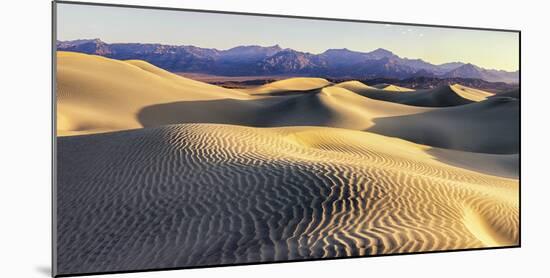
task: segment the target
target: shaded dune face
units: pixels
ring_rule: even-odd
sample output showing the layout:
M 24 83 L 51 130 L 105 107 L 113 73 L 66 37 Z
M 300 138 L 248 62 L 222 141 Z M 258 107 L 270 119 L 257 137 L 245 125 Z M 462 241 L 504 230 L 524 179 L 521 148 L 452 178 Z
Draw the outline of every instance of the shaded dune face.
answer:
M 60 273 L 128 270 L 335 257 L 514 245 L 518 243 L 518 202 L 517 180 L 495 177 L 443 164 L 426 153 L 427 147 L 401 140 L 359 131 L 317 127 L 261 128 L 206 124 L 184 124 L 172 126 L 80 136 L 58 138 L 58 264 Z
M 369 131 L 389 136 L 396 137 L 431 146 L 473 152 L 500 154 L 513 154 L 519 152 L 519 100 L 508 97 L 492 97 L 481 102 L 460 106 L 430 111 L 421 114 L 374 119 L 375 125 Z
M 513 90 L 512 90 L 505 92 L 494 95 L 493 97 L 509 97 L 514 98 L 519 100 L 520 98 L 520 93 L 519 89 L 515 89 Z
M 421 90 L 415 91 L 391 85 L 391 86 L 380 87 L 385 89 L 369 87 L 362 88 L 357 86 L 352 90 L 358 94 L 369 98 L 414 106 L 431 107 L 444 107 L 464 105 L 484 100 L 491 96 L 493 94 L 463 86 L 455 85 L 442 86 L 434 89 Z

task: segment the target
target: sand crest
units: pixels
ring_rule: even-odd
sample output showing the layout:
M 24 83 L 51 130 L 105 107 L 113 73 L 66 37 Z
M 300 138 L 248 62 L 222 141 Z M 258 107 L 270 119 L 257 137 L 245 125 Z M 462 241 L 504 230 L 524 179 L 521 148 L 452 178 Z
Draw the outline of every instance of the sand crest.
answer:
M 296 77 L 277 81 L 264 85 L 249 89 L 242 90 L 252 95 L 265 94 L 279 94 L 287 92 L 306 91 L 317 89 L 330 85 L 331 83 L 325 79 L 321 78 Z
M 373 85 L 374 88 L 380 89 L 388 91 L 401 92 L 405 92 L 414 91 L 413 89 L 402 87 L 395 85 L 383 83 L 381 84 Z

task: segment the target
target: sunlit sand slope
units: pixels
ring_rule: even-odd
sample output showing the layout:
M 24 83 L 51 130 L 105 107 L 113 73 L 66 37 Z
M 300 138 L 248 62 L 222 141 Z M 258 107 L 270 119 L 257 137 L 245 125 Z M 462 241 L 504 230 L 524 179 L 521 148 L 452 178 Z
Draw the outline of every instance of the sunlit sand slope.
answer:
M 366 132 L 320 127 L 259 128 L 211 124 L 184 124 L 178 125 L 90 135 L 58 138 L 58 268 L 61 273 L 128 270 L 334 257 L 516 245 L 518 241 L 518 180 L 482 174 L 441 163 L 428 154 L 429 147 Z
M 142 61 L 119 61 L 98 56 L 69 52 L 57 52 L 57 130 L 59 135 L 66 135 L 101 132 L 106 131 L 136 128 L 142 127 L 137 118 L 137 114 L 144 106 L 177 101 L 200 101 L 216 99 L 250 99 L 248 95 L 239 91 L 232 90 L 188 79 L 168 72 Z
M 493 93 L 487 92 L 478 89 L 467 87 L 459 84 L 455 84 L 450 86 L 454 92 L 458 94 L 464 98 L 477 102 L 484 100 L 494 95 Z
M 241 90 L 251 94 L 255 95 L 268 94 L 281 94 L 287 92 L 306 91 L 321 88 L 331 84 L 330 82 L 325 79 L 321 78 L 298 77 L 294 78 L 290 78 L 269 83 L 269 84 L 264 85 L 249 89 Z

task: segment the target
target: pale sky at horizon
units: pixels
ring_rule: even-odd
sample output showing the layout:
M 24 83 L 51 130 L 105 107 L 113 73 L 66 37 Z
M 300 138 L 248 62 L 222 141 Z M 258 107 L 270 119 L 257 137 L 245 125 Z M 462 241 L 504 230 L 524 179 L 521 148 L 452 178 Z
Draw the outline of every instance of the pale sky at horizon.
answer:
M 389 50 L 399 56 L 414 59 L 419 58 L 434 64 L 458 61 L 477 65 L 484 68 L 514 71 L 519 69 L 519 33 L 513 32 L 455 29 L 451 28 L 413 26 L 390 24 L 346 22 L 275 17 L 265 17 L 148 9 L 97 6 L 57 3 L 57 40 L 66 40 L 99 38 L 108 43 L 156 43 L 176 45 L 192 45 L 206 48 L 227 49 L 241 45 L 255 45 L 270 46 L 278 44 L 282 47 L 318 54 L 328 49 L 347 48 L 351 50 L 366 52 L 381 48 Z

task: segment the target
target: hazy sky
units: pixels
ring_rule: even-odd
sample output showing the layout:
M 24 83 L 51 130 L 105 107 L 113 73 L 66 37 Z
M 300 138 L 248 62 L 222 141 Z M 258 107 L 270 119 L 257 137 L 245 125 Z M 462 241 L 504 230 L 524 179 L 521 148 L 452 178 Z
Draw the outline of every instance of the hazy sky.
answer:
M 456 61 L 469 62 L 485 68 L 509 70 L 517 70 L 519 62 L 519 35 L 513 32 L 484 31 L 383 24 L 342 22 L 317 20 L 218 14 L 177 11 L 95 6 L 71 4 L 58 4 L 57 40 L 65 40 L 99 38 L 108 43 L 127 42 L 156 43 L 179 45 L 192 45 L 209 48 L 226 49 L 240 45 L 256 45 L 269 46 L 277 44 L 283 47 L 317 54 L 331 48 L 347 48 L 351 50 L 368 52 L 378 48 L 387 49 L 402 57 L 417 58 L 436 64 Z

